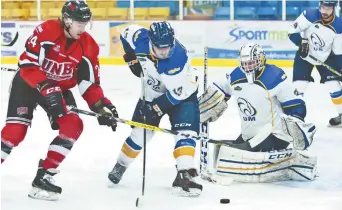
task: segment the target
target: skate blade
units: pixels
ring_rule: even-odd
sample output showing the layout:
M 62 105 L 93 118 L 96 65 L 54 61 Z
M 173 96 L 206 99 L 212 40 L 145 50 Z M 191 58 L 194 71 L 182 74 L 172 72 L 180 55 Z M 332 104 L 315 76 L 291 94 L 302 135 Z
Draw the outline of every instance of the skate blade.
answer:
M 193 188 L 188 191 L 184 191 L 181 187 L 173 187 L 173 194 L 184 197 L 196 197 L 200 195 L 202 191 L 203 190 Z
M 30 198 L 44 200 L 50 201 L 54 201 L 58 200 L 60 194 L 58 193 L 46 191 L 39 188 L 33 187 L 28 195 Z
M 113 176 L 112 178 L 110 173 L 108 176 L 108 186 L 109 188 L 113 188 L 117 186 L 120 182 L 121 180 L 118 179 L 114 177 Z
M 120 184 L 118 183 L 116 184 L 109 180 L 107 186 L 109 188 L 115 188 Z

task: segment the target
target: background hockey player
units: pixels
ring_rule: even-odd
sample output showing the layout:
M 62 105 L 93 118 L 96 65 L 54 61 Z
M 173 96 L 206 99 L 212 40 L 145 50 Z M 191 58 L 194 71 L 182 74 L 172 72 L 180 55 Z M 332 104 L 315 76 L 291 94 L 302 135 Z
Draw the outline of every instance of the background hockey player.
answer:
M 320 1 L 318 9 L 308 10 L 304 11 L 295 21 L 291 28 L 289 35 L 290 40 L 299 47 L 295 57 L 293 69 L 293 79 L 298 95 L 303 95 L 309 82 L 313 81 L 311 75 L 314 65 L 315 65 L 321 77 L 321 81 L 326 87 L 330 94 L 331 99 L 335 106 L 339 114 L 340 115 L 329 120 L 329 124 L 333 126 L 341 125 L 342 121 L 342 83 L 335 79 L 336 75 L 328 69 L 309 57 L 312 56 L 334 68 L 341 72 L 342 72 L 342 19 L 336 16 L 335 13 L 337 1 Z
M 133 116 L 132 121 L 143 122 L 143 115 L 146 115 L 146 122 L 151 125 L 158 126 L 161 118 L 166 114 L 169 116 L 172 129 L 186 134 L 197 135 L 199 131 L 199 111 L 197 95 L 197 88 L 198 88 L 196 72 L 190 65 L 190 59 L 187 54 L 187 50 L 174 37 L 174 31 L 170 24 L 166 22 L 153 22 L 148 30 L 137 25 L 130 26 L 124 30 L 120 37 L 125 51 L 124 59 L 128 64 L 133 74 L 139 77 L 143 73 L 144 79 L 146 100 L 146 106 L 143 106 L 142 97 L 137 104 Z M 196 183 L 192 178 L 196 173 L 194 161 L 195 148 L 196 144 L 194 139 L 176 136 L 173 155 L 177 162 L 178 172 L 176 177 L 172 185 L 180 195 L 189 196 L 195 196 L 200 194 L 202 190 L 202 185 Z M 123 145 L 116 164 L 111 172 L 109 173 L 108 178 L 115 184 L 119 183 L 123 174 L 128 167 L 137 157 L 143 146 L 143 129 L 135 127 Z M 146 140 L 148 141 L 152 139 L 154 132 L 147 131 Z
M 25 51 L 21 54 L 18 65 L 19 69 L 15 74 L 12 84 L 8 105 L 6 124 L 1 132 L 1 163 L 5 160 L 15 146 L 24 140 L 27 130 L 33 117 L 33 112 L 37 104 L 44 108 L 51 117 L 51 121 L 54 129 L 59 129 L 59 135 L 53 139 L 48 150 L 47 157 L 39 162 L 39 167 L 35 178 L 32 183 L 33 188 L 28 196 L 40 199 L 55 200 L 61 192 L 62 188 L 54 184 L 52 176 L 59 172 L 56 169 L 63 161 L 83 131 L 83 124 L 78 115 L 67 110 L 67 106 L 76 106 L 75 100 L 70 89 L 78 84 L 80 93 L 93 111 L 104 115 L 98 118 L 100 125 L 112 126 L 114 132 L 117 124 L 111 120 L 109 116 L 118 116 L 115 106 L 104 96 L 99 79 L 99 65 L 98 60 L 99 46 L 85 30 L 91 19 L 91 11 L 83 1 L 69 1 L 62 7 L 62 20 L 49 20 L 38 26 L 27 40 L 25 46 Z
M 239 55 L 239 67 L 235 68 L 231 74 L 227 74 L 223 81 L 214 82 L 200 98 L 201 122 L 212 122 L 217 120 L 223 113 L 227 106 L 226 102 L 233 94 L 236 98 L 241 121 L 241 134 L 233 143 L 230 147 L 223 146 L 219 148 L 219 153 L 213 158 L 217 159 L 216 171 L 218 174 L 233 177 L 236 181 L 250 182 L 273 181 L 291 179 L 297 179 L 301 180 L 306 179 L 312 180 L 315 175 L 316 158 L 303 155 L 299 152 L 288 148 L 291 143 L 296 150 L 305 150 L 311 145 L 315 131 L 315 127 L 313 124 L 304 122 L 306 114 L 306 106 L 303 100 L 299 96 L 294 94 L 295 90 L 292 84 L 288 79 L 283 70 L 273 65 L 266 64 L 266 59 L 263 49 L 258 45 L 253 43 L 249 43 L 241 47 Z

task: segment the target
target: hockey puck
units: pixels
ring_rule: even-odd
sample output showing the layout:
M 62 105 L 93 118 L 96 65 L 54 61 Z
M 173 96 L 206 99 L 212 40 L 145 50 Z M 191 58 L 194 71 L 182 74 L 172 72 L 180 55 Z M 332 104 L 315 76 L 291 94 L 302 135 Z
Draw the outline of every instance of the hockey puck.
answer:
M 226 204 L 230 203 L 230 199 L 222 198 L 224 199 L 220 199 L 220 203 L 222 204 Z

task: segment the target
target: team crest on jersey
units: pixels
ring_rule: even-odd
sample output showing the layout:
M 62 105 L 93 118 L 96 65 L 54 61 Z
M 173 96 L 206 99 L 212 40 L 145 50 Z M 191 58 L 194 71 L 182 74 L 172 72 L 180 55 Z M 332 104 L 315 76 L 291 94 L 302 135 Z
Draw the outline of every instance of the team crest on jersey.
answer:
M 57 81 L 67 80 L 72 78 L 73 77 L 73 73 L 74 71 L 73 66 L 71 62 L 67 62 L 59 63 L 53 60 L 52 60 L 45 58 L 41 66 L 41 68 L 45 73 L 46 71 L 48 79 L 51 79 Z
M 241 112 L 244 115 L 243 118 L 244 121 L 254 121 L 256 120 L 257 110 L 251 105 L 252 104 L 245 99 L 240 97 L 237 100 L 238 106 Z
M 314 50 L 317 51 L 323 51 L 324 46 L 325 48 L 325 43 L 323 39 L 315 33 L 312 33 L 310 36 L 311 43 L 314 45 Z
M 159 91 L 160 91 L 161 82 L 157 79 L 152 77 L 153 76 L 148 75 L 147 84 L 152 87 L 153 90 L 158 92 Z

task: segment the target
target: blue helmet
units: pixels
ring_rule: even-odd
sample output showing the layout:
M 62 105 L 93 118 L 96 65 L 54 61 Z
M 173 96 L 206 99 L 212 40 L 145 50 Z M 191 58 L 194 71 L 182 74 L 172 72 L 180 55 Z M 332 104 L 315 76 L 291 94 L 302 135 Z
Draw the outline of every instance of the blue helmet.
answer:
M 170 24 L 168 22 L 162 21 L 164 22 L 154 22 L 150 25 L 149 32 L 149 38 L 153 46 L 154 45 L 155 47 L 162 48 L 173 47 L 175 42 L 174 33 L 174 31 Z
M 332 0 L 330 1 L 320 1 L 320 6 L 324 6 L 331 7 L 335 8 L 337 5 L 338 1 L 336 0 Z

